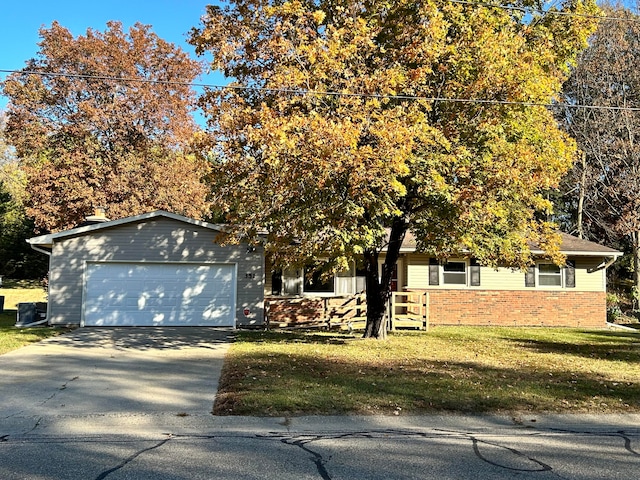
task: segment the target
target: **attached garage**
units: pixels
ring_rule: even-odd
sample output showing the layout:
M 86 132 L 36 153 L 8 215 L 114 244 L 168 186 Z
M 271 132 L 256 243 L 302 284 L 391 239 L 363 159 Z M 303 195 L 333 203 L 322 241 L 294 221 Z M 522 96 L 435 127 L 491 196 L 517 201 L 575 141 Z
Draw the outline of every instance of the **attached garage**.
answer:
M 224 227 L 199 221 L 162 211 L 112 221 L 106 220 L 66 231 L 34 238 L 27 241 L 36 249 L 50 255 L 48 320 L 51 325 L 108 326 L 189 326 L 232 327 L 239 325 L 258 325 L 263 323 L 264 275 L 263 253 L 261 249 L 246 245 L 220 245 L 216 239 Z
M 86 271 L 83 325 L 88 326 L 202 326 L 233 327 L 235 323 L 235 266 L 229 265 L 138 264 L 124 263 L 93 263 L 87 265 Z

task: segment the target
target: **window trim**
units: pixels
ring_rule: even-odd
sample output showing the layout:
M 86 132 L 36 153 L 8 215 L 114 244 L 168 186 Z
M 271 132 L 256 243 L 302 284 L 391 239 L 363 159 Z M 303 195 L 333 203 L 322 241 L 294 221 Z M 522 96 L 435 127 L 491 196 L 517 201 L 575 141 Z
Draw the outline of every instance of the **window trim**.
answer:
M 535 288 L 544 289 L 561 289 L 565 288 L 565 280 L 564 267 L 557 265 L 550 261 L 546 261 L 542 260 L 536 262 L 535 274 L 535 278 L 536 282 Z M 541 275 L 546 276 L 552 276 L 548 273 L 541 273 L 540 268 L 543 265 L 550 265 L 554 266 L 558 269 L 558 273 L 553 275 L 558 277 L 560 281 L 559 284 L 549 285 L 543 285 L 540 280 Z
M 450 258 L 445 261 L 440 267 L 440 282 L 442 286 L 451 287 L 469 287 L 469 260 L 462 258 Z M 459 275 L 464 274 L 464 283 L 451 283 L 445 281 L 445 274 L 449 273 Z M 448 263 L 454 264 L 452 263 L 461 264 L 464 266 L 464 272 L 445 272 L 445 268 Z
M 482 265 L 474 257 L 453 257 L 440 261 L 434 257 L 430 257 L 428 264 L 428 288 L 453 289 L 482 289 Z M 456 272 L 445 272 L 445 268 L 447 263 L 459 263 L 464 265 L 464 276 L 465 280 L 464 283 L 449 283 L 445 282 L 445 274 L 450 273 L 456 274 Z M 461 277 L 463 272 L 458 272 Z

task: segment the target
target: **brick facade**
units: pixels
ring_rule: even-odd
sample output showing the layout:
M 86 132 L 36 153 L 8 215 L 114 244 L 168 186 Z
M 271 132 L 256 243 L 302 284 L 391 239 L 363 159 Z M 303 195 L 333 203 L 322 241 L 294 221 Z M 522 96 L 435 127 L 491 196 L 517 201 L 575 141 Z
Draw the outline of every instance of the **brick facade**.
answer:
M 606 326 L 606 293 L 599 292 L 523 290 L 517 291 L 503 291 L 439 289 L 429 291 L 429 325 L 507 326 L 537 326 L 560 327 L 599 328 Z M 271 327 L 303 325 L 326 321 L 328 299 L 306 297 L 304 298 L 268 298 L 266 302 L 268 322 Z M 332 322 L 339 322 L 340 318 L 331 318 Z M 358 308 L 366 308 L 364 304 Z
M 600 328 L 606 325 L 606 292 L 554 291 L 501 291 L 443 290 L 429 290 L 429 316 L 431 325 L 542 326 L 563 327 Z
M 320 298 L 265 298 L 267 323 L 271 326 L 289 326 L 323 320 L 325 311 L 324 300 Z

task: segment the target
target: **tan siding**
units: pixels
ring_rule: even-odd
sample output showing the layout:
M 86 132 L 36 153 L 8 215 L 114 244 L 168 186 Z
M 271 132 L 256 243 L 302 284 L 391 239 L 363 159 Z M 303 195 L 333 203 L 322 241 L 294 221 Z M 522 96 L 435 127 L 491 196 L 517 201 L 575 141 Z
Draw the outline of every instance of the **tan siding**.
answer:
M 589 273 L 588 270 L 595 268 L 602 263 L 602 259 L 594 258 L 576 259 L 576 290 L 583 291 L 606 291 L 606 273 L 604 269 Z
M 488 267 L 481 267 L 481 288 L 489 290 L 522 290 L 526 289 L 525 284 L 525 274 L 523 271 L 516 269 L 504 268 L 504 267 L 496 269 Z
M 273 288 L 272 279 L 273 266 L 271 261 L 267 258 L 265 261 L 265 267 L 264 296 L 268 296 L 272 294 L 272 286 Z
M 406 269 L 407 271 L 407 280 L 406 284 L 407 288 L 425 288 L 429 287 L 429 256 L 421 254 L 412 254 L 408 256 Z
M 51 324 L 79 324 L 81 319 L 84 274 L 86 262 L 147 262 L 170 263 L 184 262 L 197 263 L 221 263 L 237 265 L 237 291 L 236 317 L 238 324 L 263 323 L 264 272 L 262 248 L 252 251 L 241 245 L 221 246 L 215 242 L 217 231 L 161 217 L 134 224 L 127 224 L 109 229 L 94 231 L 89 234 L 66 239 L 54 245 L 51 262 L 49 311 Z M 249 308 L 251 314 L 248 319 L 243 313 L 243 308 Z
M 461 289 L 514 291 L 531 289 L 525 286 L 524 273 L 520 269 L 481 267 L 481 282 L 480 287 L 458 287 L 451 285 L 429 286 L 429 259 L 428 255 L 412 254 L 407 257 L 408 265 L 406 266 L 407 276 L 406 288 L 419 289 L 429 288 L 440 289 Z M 603 259 L 597 258 L 576 258 L 576 287 L 568 290 L 591 292 L 605 291 L 606 278 L 603 269 L 589 274 L 588 270 L 597 267 Z M 538 286 L 535 290 L 559 290 L 552 287 L 542 288 Z
M 559 290 L 592 292 L 605 291 L 605 274 L 603 269 L 589 274 L 588 269 L 594 268 L 601 263 L 601 259 L 593 258 L 579 259 L 576 259 L 576 287 L 568 289 L 561 289 L 557 287 L 544 287 L 536 286 L 534 290 Z M 481 267 L 481 288 L 488 290 L 506 290 L 510 291 L 525 290 L 530 290 L 532 287 L 525 287 L 524 272 L 518 269 L 514 270 L 507 268 L 502 268 L 496 269 L 485 267 Z

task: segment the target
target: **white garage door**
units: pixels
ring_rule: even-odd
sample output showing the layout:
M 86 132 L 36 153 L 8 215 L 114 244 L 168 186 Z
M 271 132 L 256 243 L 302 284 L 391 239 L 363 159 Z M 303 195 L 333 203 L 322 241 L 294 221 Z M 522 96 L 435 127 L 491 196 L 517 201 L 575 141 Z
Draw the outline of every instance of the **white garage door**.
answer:
M 105 264 L 88 264 L 85 282 L 84 311 L 84 326 L 234 326 L 235 310 L 235 282 L 234 267 L 230 265 L 150 264 L 128 264 L 109 263 Z

